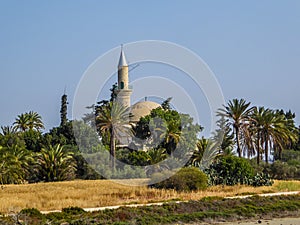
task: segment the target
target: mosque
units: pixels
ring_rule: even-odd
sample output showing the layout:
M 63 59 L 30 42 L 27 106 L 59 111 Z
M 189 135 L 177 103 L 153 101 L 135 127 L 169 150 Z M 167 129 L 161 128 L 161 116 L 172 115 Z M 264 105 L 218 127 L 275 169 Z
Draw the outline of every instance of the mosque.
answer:
M 133 91 L 129 85 L 129 73 L 127 61 L 122 47 L 121 50 L 118 66 L 118 83 L 116 92 L 117 96 L 117 101 L 124 106 L 132 108 L 131 109 L 131 113 L 133 117 L 131 119 L 132 122 L 138 122 L 140 118 L 150 114 L 151 110 L 152 110 L 161 106 L 161 105 L 155 102 L 149 101 L 142 101 L 138 102 L 133 105 L 131 105 L 131 95 Z

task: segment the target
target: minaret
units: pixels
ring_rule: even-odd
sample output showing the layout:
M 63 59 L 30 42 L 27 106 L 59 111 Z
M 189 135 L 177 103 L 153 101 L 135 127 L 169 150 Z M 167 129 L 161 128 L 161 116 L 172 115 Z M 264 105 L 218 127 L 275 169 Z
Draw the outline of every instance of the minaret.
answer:
M 117 96 L 117 101 L 121 104 L 126 107 L 130 107 L 130 98 L 132 91 L 129 87 L 128 82 L 128 67 L 125 55 L 123 51 L 123 46 L 121 46 L 121 50 L 118 67 L 118 87 L 116 92 Z

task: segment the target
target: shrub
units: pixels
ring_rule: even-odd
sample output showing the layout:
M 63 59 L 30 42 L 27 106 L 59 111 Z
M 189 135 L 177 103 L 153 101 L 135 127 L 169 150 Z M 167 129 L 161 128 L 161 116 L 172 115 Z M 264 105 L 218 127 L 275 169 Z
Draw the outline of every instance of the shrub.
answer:
M 269 168 L 272 178 L 277 179 L 300 179 L 300 166 L 296 165 L 289 165 L 288 163 L 279 161 L 276 161 L 272 164 L 271 164 Z
M 15 223 L 13 224 L 21 224 L 20 221 L 26 221 L 26 224 L 30 224 L 34 225 L 41 224 L 45 224 L 46 217 L 37 209 L 35 208 L 25 208 L 20 211 L 18 215 L 20 215 L 15 218 Z M 0 224 L 2 224 L 1 221 Z
M 178 191 L 186 191 L 199 190 L 203 190 L 207 188 L 208 181 L 207 180 L 207 176 L 201 171 L 197 168 L 193 167 L 187 167 L 181 169 L 175 174 L 167 179 L 153 185 L 152 186 L 152 187 L 169 189 L 174 189 Z M 153 184 L 156 180 L 161 180 L 162 176 L 166 176 L 166 173 L 156 173 L 152 175 L 151 180 Z
M 266 167 L 256 165 L 254 161 L 250 161 L 246 159 L 233 156 L 224 156 L 219 158 L 211 165 L 209 169 L 205 170 L 205 172 L 208 176 L 210 185 L 229 185 L 242 184 L 256 186 L 269 186 L 273 184 L 273 183 Z
M 286 162 L 293 159 L 296 160 L 298 160 L 299 162 L 300 158 L 300 151 L 290 150 L 283 150 L 282 152 L 282 156 L 280 160 L 284 162 Z M 275 156 L 276 161 L 277 160 L 279 160 L 279 157 L 276 158 Z
M 64 208 L 63 207 L 62 212 L 66 214 L 76 215 L 81 214 L 87 212 L 82 209 L 83 208 L 77 207 L 67 207 L 69 208 Z
M 237 157 L 235 156 L 224 156 L 219 158 L 212 164 L 210 166 L 205 172 L 208 176 L 210 186 L 211 185 L 220 185 L 220 184 L 224 185 L 247 184 L 247 185 L 251 183 L 251 179 L 252 179 L 254 175 L 254 171 L 250 164 L 246 159 Z
M 272 186 L 273 182 L 274 183 L 269 174 L 267 173 L 257 173 L 253 178 L 251 181 L 250 185 L 257 187 L 260 186 Z
M 20 211 L 20 215 L 21 214 L 32 217 L 42 218 L 43 216 L 43 215 L 38 209 L 34 208 L 24 208 L 26 209 L 23 209 Z

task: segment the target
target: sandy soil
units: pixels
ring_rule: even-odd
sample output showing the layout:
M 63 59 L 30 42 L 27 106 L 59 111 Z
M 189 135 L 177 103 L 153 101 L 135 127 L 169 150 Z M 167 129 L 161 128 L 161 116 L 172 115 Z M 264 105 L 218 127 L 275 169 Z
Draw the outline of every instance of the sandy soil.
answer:
M 253 221 L 249 222 L 251 221 L 240 222 L 242 221 L 237 222 L 233 222 L 217 223 L 220 225 L 255 225 L 259 224 L 264 225 L 300 225 L 300 218 L 274 218 L 276 219 L 268 220 L 264 220 L 264 219 Z

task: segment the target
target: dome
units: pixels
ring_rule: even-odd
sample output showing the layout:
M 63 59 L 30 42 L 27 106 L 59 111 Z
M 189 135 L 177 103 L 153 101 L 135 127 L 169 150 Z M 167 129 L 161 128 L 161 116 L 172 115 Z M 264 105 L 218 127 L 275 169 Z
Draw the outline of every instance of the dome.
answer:
M 151 111 L 156 108 L 160 107 L 161 105 L 155 102 L 149 101 L 141 101 L 143 102 L 138 102 L 131 107 L 131 112 L 133 116 L 131 120 L 134 122 L 138 122 L 140 118 L 150 114 Z

